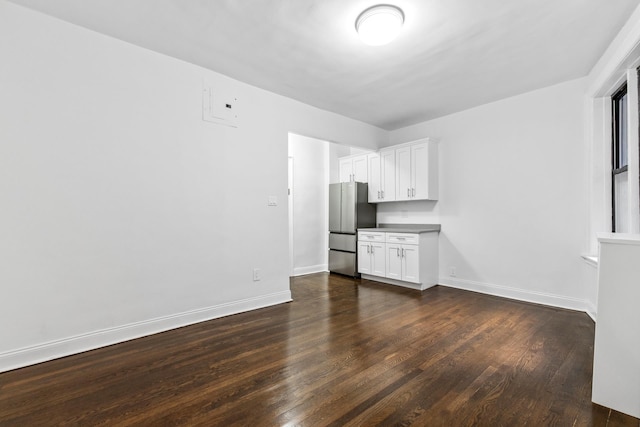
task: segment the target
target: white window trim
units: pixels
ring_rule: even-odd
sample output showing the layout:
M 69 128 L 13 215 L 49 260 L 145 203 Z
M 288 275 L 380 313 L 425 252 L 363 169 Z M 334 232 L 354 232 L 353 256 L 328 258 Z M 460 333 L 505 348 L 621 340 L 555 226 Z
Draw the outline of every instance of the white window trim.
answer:
M 585 102 L 585 134 L 588 151 L 587 161 L 588 197 L 588 243 L 585 252 L 593 255 L 598 253 L 597 233 L 611 231 L 612 198 L 611 191 L 611 132 L 612 128 L 611 105 L 611 95 L 627 80 L 629 156 L 629 218 L 632 218 L 629 230 L 632 233 L 640 233 L 640 190 L 637 185 L 640 169 L 638 150 L 638 92 L 637 69 L 640 64 L 640 6 L 634 12 L 588 76 L 588 86 Z

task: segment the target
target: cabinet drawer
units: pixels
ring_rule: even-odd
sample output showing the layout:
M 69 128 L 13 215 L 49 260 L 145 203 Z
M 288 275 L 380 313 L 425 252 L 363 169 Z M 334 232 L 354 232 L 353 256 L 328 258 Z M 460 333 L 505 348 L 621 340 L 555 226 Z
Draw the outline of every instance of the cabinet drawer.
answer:
M 358 240 L 361 241 L 385 242 L 385 233 L 381 232 L 369 232 L 359 231 L 358 234 Z
M 386 243 L 413 244 L 419 244 L 419 234 L 399 233 L 386 233 Z

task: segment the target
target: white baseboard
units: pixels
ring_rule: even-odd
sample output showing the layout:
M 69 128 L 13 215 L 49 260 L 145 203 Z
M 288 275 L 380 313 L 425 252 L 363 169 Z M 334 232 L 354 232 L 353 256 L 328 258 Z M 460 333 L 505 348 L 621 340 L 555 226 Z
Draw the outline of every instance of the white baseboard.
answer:
M 326 264 L 322 264 L 320 265 L 310 266 L 294 268 L 293 275 L 294 276 L 298 276 L 316 273 L 320 272 L 324 272 L 328 271 L 328 265 Z
M 585 300 L 547 293 L 532 291 L 509 287 L 485 283 L 462 279 L 449 277 L 442 277 L 438 280 L 440 285 L 455 288 L 472 291 L 495 296 L 556 307 L 585 312 L 594 319 L 595 313 L 592 304 Z
M 597 310 L 594 304 L 590 302 L 587 302 L 586 305 L 586 312 L 593 321 L 596 322 L 597 312 Z
M 238 313 L 292 301 L 290 290 L 246 299 L 148 320 L 92 332 L 6 352 L 0 354 L 0 372 L 7 371 L 79 353 L 185 326 Z

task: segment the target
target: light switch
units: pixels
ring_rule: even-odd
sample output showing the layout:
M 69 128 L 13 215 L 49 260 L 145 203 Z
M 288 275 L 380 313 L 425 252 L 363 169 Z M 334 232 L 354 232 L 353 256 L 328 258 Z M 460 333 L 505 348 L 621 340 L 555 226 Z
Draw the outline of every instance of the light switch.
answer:
M 268 206 L 277 206 L 277 196 L 269 196 L 268 199 Z

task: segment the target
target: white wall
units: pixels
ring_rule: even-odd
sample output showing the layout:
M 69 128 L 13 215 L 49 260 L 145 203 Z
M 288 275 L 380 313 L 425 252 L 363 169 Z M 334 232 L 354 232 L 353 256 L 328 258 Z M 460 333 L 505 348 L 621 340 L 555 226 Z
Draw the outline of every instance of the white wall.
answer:
M 584 252 L 586 221 L 585 145 L 583 135 L 583 96 L 586 79 L 578 79 L 391 132 L 390 144 L 406 142 L 427 136 L 439 139 L 439 164 L 440 198 L 438 202 L 410 202 L 379 205 L 378 222 L 441 223 L 440 244 L 440 283 L 454 286 L 543 303 L 586 310 L 588 304 L 586 292 L 581 281 L 583 263 L 579 255 Z M 455 268 L 456 277 L 449 276 L 451 267 Z
M 289 156 L 293 158 L 293 187 L 292 191 L 293 211 L 293 275 L 300 275 L 328 270 L 328 216 L 329 152 L 330 143 L 320 140 L 290 133 L 289 138 Z
M 198 67 L 87 30 L 0 0 L 0 187 L 0 325 L 0 371 L 206 319 L 288 300 L 287 140 L 289 131 L 372 149 L 388 137 L 379 129 L 278 96 Z M 240 116 L 238 129 L 201 121 L 201 85 L 204 77 L 238 96 Z M 261 268 L 262 281 L 252 281 L 252 268 Z M 269 195 L 278 197 L 279 206 L 267 207 Z

